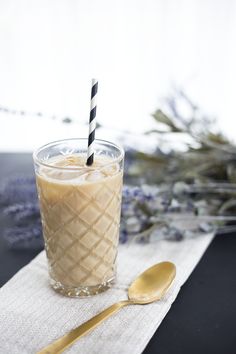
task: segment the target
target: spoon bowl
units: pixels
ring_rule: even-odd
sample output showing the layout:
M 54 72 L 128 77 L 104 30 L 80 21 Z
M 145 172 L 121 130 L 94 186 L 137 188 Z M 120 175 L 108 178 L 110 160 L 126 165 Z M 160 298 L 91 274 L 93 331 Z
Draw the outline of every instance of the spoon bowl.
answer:
M 175 277 L 176 273 L 176 268 L 174 264 L 170 262 L 162 262 L 149 268 L 138 276 L 133 282 L 130 286 L 128 290 L 128 294 L 129 300 L 136 304 L 147 304 L 157 300 L 161 299 L 169 288 Z

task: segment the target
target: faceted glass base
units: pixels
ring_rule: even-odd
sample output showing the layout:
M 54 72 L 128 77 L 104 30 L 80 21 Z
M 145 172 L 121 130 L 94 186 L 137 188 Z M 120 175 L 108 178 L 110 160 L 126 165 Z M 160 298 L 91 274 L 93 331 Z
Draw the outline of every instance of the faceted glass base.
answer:
M 65 286 L 59 282 L 54 280 L 50 277 L 50 284 L 55 291 L 65 296 L 70 297 L 87 297 L 99 294 L 107 290 L 113 286 L 115 281 L 115 276 L 107 281 L 101 284 L 99 284 L 95 286 L 87 286 L 73 287 L 69 287 Z

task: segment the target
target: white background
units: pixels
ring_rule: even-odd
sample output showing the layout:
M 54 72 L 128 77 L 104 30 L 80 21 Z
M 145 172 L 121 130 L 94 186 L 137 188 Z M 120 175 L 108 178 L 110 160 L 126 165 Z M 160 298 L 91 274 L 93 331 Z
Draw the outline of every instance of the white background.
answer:
M 63 137 L 87 136 L 87 127 L 83 125 L 88 120 L 89 110 L 90 85 L 91 77 L 99 78 L 98 119 L 102 124 L 118 129 L 128 129 L 135 134 L 151 127 L 152 122 L 150 115 L 159 104 L 162 97 L 168 95 L 173 85 L 180 87 L 209 114 L 217 116 L 220 128 L 231 138 L 236 141 L 236 129 L 234 125 L 236 114 L 236 1 L 231 0 L 65 0 L 0 0 L 0 106 L 5 106 L 11 109 L 24 110 L 30 113 L 27 117 L 15 116 L 8 113 L 0 113 L 0 151 L 17 151 L 30 150 L 43 143 Z M 36 117 L 32 114 L 39 111 L 47 115 L 72 116 L 78 121 L 70 126 L 46 118 Z M 97 136 L 109 138 L 101 133 Z

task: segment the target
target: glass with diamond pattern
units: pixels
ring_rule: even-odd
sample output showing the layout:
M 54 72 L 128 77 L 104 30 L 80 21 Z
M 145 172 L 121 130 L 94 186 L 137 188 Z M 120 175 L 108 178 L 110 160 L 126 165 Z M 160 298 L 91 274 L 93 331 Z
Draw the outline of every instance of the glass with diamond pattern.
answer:
M 123 149 L 112 143 L 100 140 L 95 140 L 94 147 L 94 162 L 92 166 L 86 166 L 87 139 L 69 139 L 51 143 L 40 148 L 34 154 L 34 159 L 36 178 L 45 245 L 49 268 L 50 282 L 54 289 L 64 295 L 71 296 L 87 296 L 96 294 L 106 290 L 114 283 L 116 272 L 116 263 L 119 234 L 120 215 L 123 175 L 123 166 L 124 154 Z

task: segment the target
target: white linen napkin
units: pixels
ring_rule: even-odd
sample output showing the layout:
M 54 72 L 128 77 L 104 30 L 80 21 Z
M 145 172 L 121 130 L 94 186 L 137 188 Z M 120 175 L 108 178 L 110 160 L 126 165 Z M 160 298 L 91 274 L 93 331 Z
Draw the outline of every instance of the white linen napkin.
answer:
M 1 331 L 0 354 L 33 354 L 56 339 L 89 319 L 107 307 L 116 302 L 127 298 L 127 288 L 137 275 L 153 264 L 166 260 L 174 262 L 177 268 L 177 275 L 173 285 L 163 299 L 152 304 L 129 306 L 122 309 L 90 333 L 76 342 L 73 346 L 65 351 L 66 353 L 87 354 L 140 354 L 144 349 L 170 308 L 183 284 L 189 276 L 213 238 L 213 233 L 180 242 L 160 241 L 152 244 L 140 245 L 135 244 L 119 246 L 118 269 L 118 276 L 116 285 L 104 293 L 88 298 L 68 298 L 53 292 L 48 283 L 47 266 L 45 252 L 41 252 L 31 263 L 22 269 L 5 285 L 0 290 L 0 327 Z

